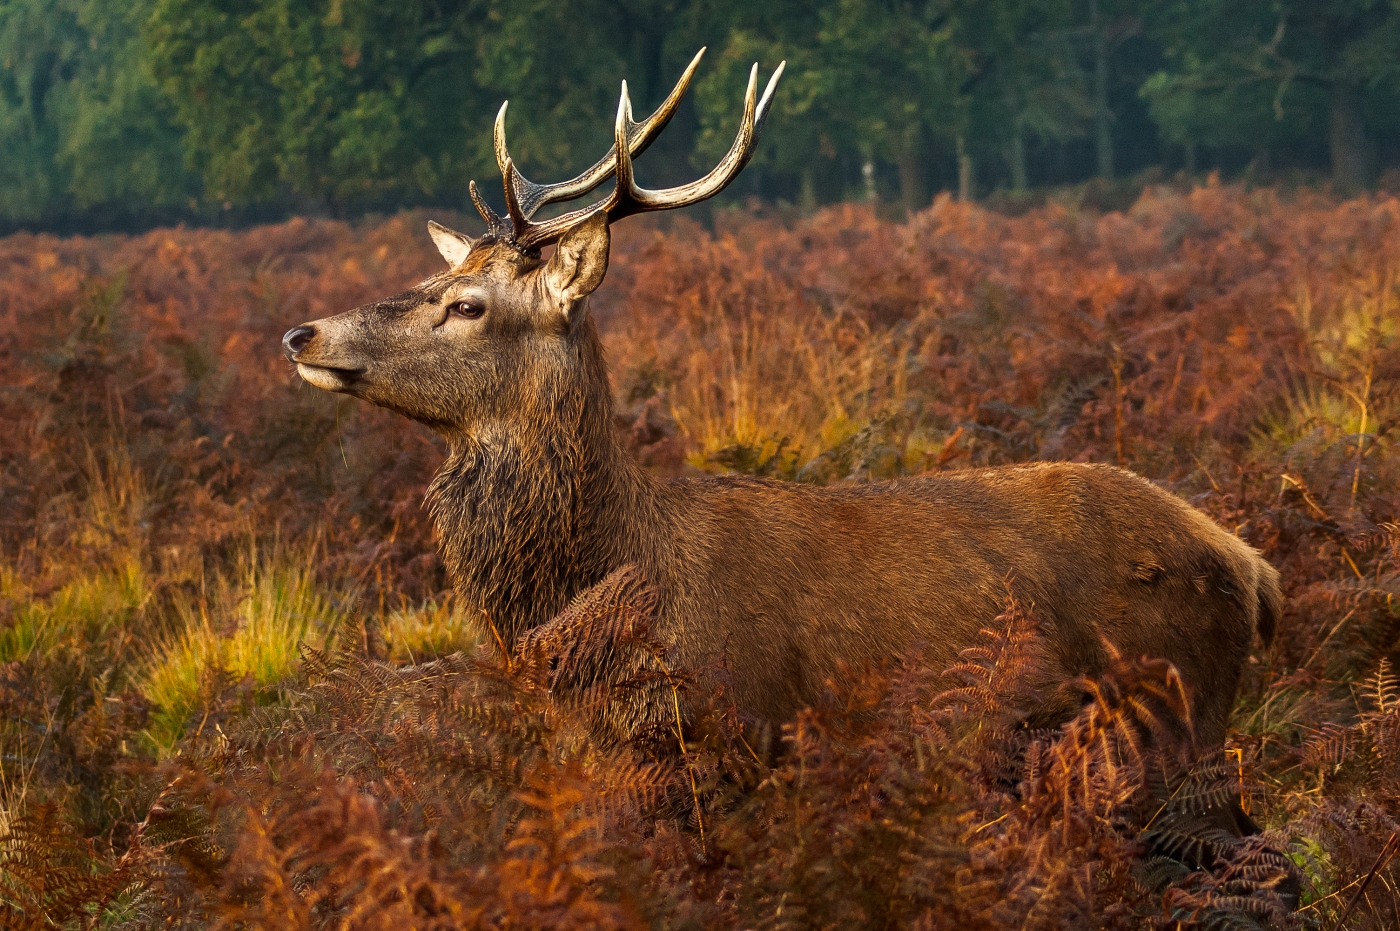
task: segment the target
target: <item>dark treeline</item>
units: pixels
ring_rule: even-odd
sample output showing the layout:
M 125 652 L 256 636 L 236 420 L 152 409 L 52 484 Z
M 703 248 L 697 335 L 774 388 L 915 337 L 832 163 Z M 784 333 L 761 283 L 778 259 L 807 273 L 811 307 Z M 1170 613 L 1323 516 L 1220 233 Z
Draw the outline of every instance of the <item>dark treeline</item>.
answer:
M 462 0 L 0 0 L 0 229 L 108 230 L 181 220 L 235 222 L 297 211 L 340 215 L 419 204 L 462 207 L 472 177 L 498 192 L 489 128 L 502 99 L 509 98 L 511 152 L 529 176 L 543 180 L 571 175 L 607 149 L 620 78 L 627 77 L 637 111 L 650 111 L 701 45 L 710 49 L 687 103 L 639 167 L 642 184 L 672 183 L 709 167 L 730 143 L 750 62 L 760 61 L 763 78 L 783 58 L 789 64 L 759 157 L 736 185 L 736 195 L 810 205 L 867 196 L 920 207 L 941 189 L 969 197 L 1158 171 L 1329 180 L 1344 193 L 1372 185 L 1400 161 L 1400 4 L 1394 0 L 779 0 Z

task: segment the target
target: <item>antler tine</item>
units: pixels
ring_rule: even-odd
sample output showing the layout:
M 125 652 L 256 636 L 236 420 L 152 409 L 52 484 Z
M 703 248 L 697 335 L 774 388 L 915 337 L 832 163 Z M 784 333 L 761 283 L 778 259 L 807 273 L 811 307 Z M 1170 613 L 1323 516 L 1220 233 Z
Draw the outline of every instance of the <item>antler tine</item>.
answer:
M 777 67 L 767 83 L 763 94 L 758 104 L 754 130 L 754 138 L 755 144 L 761 131 L 770 109 L 772 97 L 778 82 L 785 69 L 785 59 Z
M 614 144 L 605 156 L 588 169 L 569 181 L 547 185 L 531 182 L 514 166 L 505 142 L 505 117 L 507 104 L 503 104 L 496 119 L 493 136 L 495 155 L 504 179 L 508 208 L 513 218 L 517 214 L 527 222 L 542 205 L 575 199 L 595 189 L 614 173 L 618 144 Z M 624 147 L 633 158 L 642 154 L 674 116 L 706 49 L 702 47 L 693 58 L 668 96 L 649 117 L 639 123 L 633 121 L 628 113 Z M 526 232 L 525 227 L 517 226 L 517 234 Z
M 684 185 L 666 189 L 650 190 L 639 187 L 635 182 L 630 159 L 619 158 L 617 171 L 618 201 L 609 211 L 610 219 L 618 219 L 635 213 L 675 208 L 696 203 L 718 194 L 734 179 L 754 154 L 760 130 L 767 114 L 776 85 L 785 67 L 785 62 L 779 65 L 766 86 L 761 102 L 756 99 L 758 64 L 752 66 L 745 95 L 743 118 L 731 148 L 712 171 L 702 178 Z
M 469 193 L 473 203 L 488 226 L 485 236 L 496 239 L 505 239 L 510 237 L 513 233 L 512 225 L 499 216 L 482 197 L 479 192 L 474 180 L 469 182 Z
M 773 94 L 785 67 L 785 61 L 780 63 L 770 78 L 761 97 L 756 101 L 757 63 L 752 67 L 746 92 L 744 112 L 739 130 L 729 151 L 713 170 L 697 181 L 668 189 L 648 190 L 636 185 L 628 146 L 622 144 L 630 118 L 631 108 L 625 80 L 623 84 L 615 126 L 615 148 L 619 153 L 615 170 L 617 180 L 615 189 L 603 203 L 579 209 L 539 224 L 531 224 L 528 231 L 519 241 L 522 246 L 532 248 L 553 241 L 578 222 L 597 211 L 605 211 L 611 222 L 637 213 L 676 208 L 700 202 L 721 192 L 751 159 L 770 107 Z

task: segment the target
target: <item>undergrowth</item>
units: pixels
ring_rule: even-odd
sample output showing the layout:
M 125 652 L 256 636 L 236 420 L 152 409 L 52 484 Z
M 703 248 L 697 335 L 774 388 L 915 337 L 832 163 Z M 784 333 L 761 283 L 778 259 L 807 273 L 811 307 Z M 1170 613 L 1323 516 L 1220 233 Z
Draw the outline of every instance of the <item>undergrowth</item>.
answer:
M 664 474 L 734 470 L 804 482 L 854 482 L 1047 458 L 1118 462 L 1172 489 L 1261 550 L 1281 570 L 1289 603 L 1274 646 L 1250 659 L 1227 747 L 1200 759 L 1161 755 L 1189 725 L 1173 670 L 1148 658 L 1122 657 L 1099 679 L 1069 685 L 1080 714 L 1056 731 L 1027 720 L 1041 643 L 1033 609 L 1014 604 L 950 670 L 929 668 L 915 652 L 878 669 L 851 669 L 781 733 L 754 733 L 648 637 L 654 600 L 643 579 L 621 573 L 507 654 L 452 598 L 419 500 L 443 450 L 434 436 L 389 414 L 300 387 L 277 351 L 286 328 L 390 293 L 438 267 L 417 214 L 357 226 L 302 220 L 243 233 L 170 229 L 132 238 L 0 239 L 0 926 L 29 929 L 142 927 L 337 928 L 1392 928 L 1400 926 L 1400 477 L 1400 202 L 1208 186 L 1191 191 L 1149 190 L 1126 212 L 1101 214 L 1052 205 L 1010 218 L 946 199 L 898 224 L 848 205 L 790 225 L 735 213 L 707 232 L 680 220 L 619 226 L 609 280 L 594 303 L 615 375 L 619 429 L 647 467 Z M 598 730 L 598 708 L 654 691 L 698 712 L 687 728 L 668 715 L 633 742 Z

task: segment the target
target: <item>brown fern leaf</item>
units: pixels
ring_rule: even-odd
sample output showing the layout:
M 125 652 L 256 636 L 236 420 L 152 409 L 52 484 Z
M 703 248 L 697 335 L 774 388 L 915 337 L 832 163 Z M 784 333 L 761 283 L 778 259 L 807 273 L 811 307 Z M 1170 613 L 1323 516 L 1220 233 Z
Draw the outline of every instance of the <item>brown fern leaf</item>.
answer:
M 650 755 L 671 754 L 683 747 L 689 700 L 682 696 L 692 687 L 689 673 L 670 667 L 667 647 L 651 635 L 659 599 L 657 593 L 634 566 L 620 568 L 580 595 L 556 618 L 523 636 L 516 649 L 526 664 L 547 670 L 547 683 L 559 705 L 582 720 L 593 740 L 603 747 L 629 745 Z
M 1031 681 L 1042 668 L 1044 645 L 1039 622 L 1011 595 L 1004 611 L 997 619 L 995 626 L 979 631 L 984 642 L 959 652 L 959 661 L 944 671 L 944 678 L 957 684 L 935 695 L 930 704 L 947 716 L 993 722 L 1002 721 L 1011 715 L 1022 714 L 1039 697 Z
M 1161 892 L 1180 881 L 1191 871 L 1181 860 L 1171 856 L 1153 855 L 1135 861 L 1132 867 L 1133 878 L 1144 891 L 1155 894 Z
M 622 806 L 629 808 L 641 809 L 655 804 L 673 790 L 677 774 L 676 767 L 672 763 L 655 761 L 633 762 L 620 760 L 599 774 L 592 783 L 592 790 L 598 801 L 611 807 Z
M 1163 804 L 1159 819 L 1184 816 L 1192 816 L 1229 809 L 1239 802 L 1242 786 L 1239 764 L 1221 752 L 1196 760 Z
M 1329 722 L 1306 740 L 1301 751 L 1303 762 L 1306 767 L 1316 770 L 1336 770 L 1351 757 L 1358 735 L 1354 728 Z
M 578 595 L 558 617 L 523 636 L 516 650 L 521 653 L 540 652 L 549 657 L 552 671 L 551 682 L 555 688 L 566 688 L 607 678 L 609 668 L 628 646 L 644 638 L 649 631 L 658 602 L 658 595 L 635 566 L 624 566 Z
M 1144 832 L 1143 836 L 1150 849 L 1158 855 L 1168 857 L 1194 870 L 1213 868 L 1224 854 L 1233 848 L 1236 838 L 1220 829 L 1210 827 L 1200 828 L 1193 825 L 1182 827 L 1167 823 L 1160 823 Z
M 1164 920 L 1158 923 L 1171 927 L 1209 928 L 1216 927 L 1244 927 L 1258 930 L 1299 928 L 1302 923 L 1295 911 L 1300 887 L 1300 874 L 1291 860 L 1273 848 L 1273 838 L 1255 836 L 1247 838 L 1219 838 L 1216 854 L 1218 861 L 1209 871 L 1198 871 L 1186 876 L 1166 892 L 1163 901 L 1176 925 Z
M 16 924 L 20 927 L 63 927 L 75 922 L 86 922 L 135 890 L 140 857 L 137 853 L 107 865 L 95 860 L 53 803 L 42 803 L 10 824 L 8 833 L 0 842 L 0 907 L 26 917 Z
M 1365 683 L 1364 692 L 1372 707 L 1369 712 L 1376 715 L 1385 715 L 1400 712 L 1400 675 L 1397 675 L 1388 658 L 1383 657 L 1379 662 L 1376 670 Z

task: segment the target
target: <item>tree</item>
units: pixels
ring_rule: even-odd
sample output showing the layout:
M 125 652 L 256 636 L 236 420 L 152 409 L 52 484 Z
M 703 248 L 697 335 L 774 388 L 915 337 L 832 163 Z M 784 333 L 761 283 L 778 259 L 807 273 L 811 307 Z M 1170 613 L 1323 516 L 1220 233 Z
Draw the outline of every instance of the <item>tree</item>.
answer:
M 1080 136 L 1093 112 L 1077 53 L 1082 35 L 1072 0 L 955 0 L 947 5 L 954 27 L 953 38 L 970 65 L 960 92 L 968 109 L 971 139 L 964 142 L 965 158 L 1005 156 L 1013 189 L 1020 191 L 1028 187 L 1027 148 L 1031 139 L 1061 141 Z
M 815 161 L 846 159 L 861 165 L 879 160 L 895 166 L 902 200 L 911 210 L 927 203 L 927 169 L 931 151 L 949 151 L 966 118 L 957 90 L 968 65 L 951 39 L 948 18 L 939 5 L 885 0 L 829 0 L 814 11 L 786 7 L 731 31 L 716 73 L 700 83 L 701 160 L 713 161 L 732 138 L 750 62 L 761 61 L 766 70 L 785 58 L 788 64 L 761 156 L 767 163 L 799 174 L 807 187 Z
M 1006 160 L 1014 188 L 1028 185 L 1027 148 L 1032 140 L 1060 141 L 1081 135 L 1091 113 L 1079 57 L 1086 31 L 1074 0 L 936 0 L 927 4 L 882 0 L 828 0 L 813 9 L 779 10 L 732 31 L 717 73 L 701 83 L 702 153 L 712 160 L 732 136 L 735 104 L 750 62 L 787 59 L 788 67 L 761 160 L 779 170 L 799 175 L 808 189 L 816 166 L 836 160 L 893 165 L 905 206 L 917 207 L 928 201 L 927 176 L 938 159 L 955 158 L 961 195 L 971 197 L 979 160 Z
M 1354 191 L 1369 182 L 1376 160 L 1368 125 L 1377 125 L 1395 112 L 1400 83 L 1400 5 L 1388 0 L 1175 0 L 1157 7 L 1153 25 L 1172 67 L 1153 77 L 1143 88 L 1155 118 L 1170 137 L 1183 144 L 1197 141 L 1213 145 L 1270 145 L 1302 139 L 1324 127 L 1329 143 L 1333 178 L 1339 190 Z
M 369 0 L 157 0 L 147 26 L 153 71 L 177 109 L 190 158 L 216 196 L 240 201 L 295 196 L 325 203 L 337 210 L 353 200 L 409 192 L 422 196 L 465 185 L 460 179 L 475 162 L 463 143 L 469 129 L 477 136 L 490 117 L 473 90 L 474 51 L 470 21 L 482 15 L 482 4 L 469 4 L 448 14 L 437 3 L 410 0 L 385 5 Z
M 182 168 L 180 135 L 171 110 L 144 69 L 145 50 L 139 31 L 140 20 L 149 7 L 143 2 L 115 6 L 94 0 L 11 0 L 0 5 L 0 54 L 5 66 L 0 76 L 0 215 L 15 223 L 93 211 L 135 213 L 186 202 L 198 193 L 197 180 Z
M 508 133 L 512 157 L 529 177 L 547 180 L 569 176 L 601 157 L 612 143 L 621 79 L 626 79 L 638 119 L 663 99 L 698 49 L 716 34 L 723 36 L 722 17 L 728 7 L 667 0 L 514 0 L 491 3 L 489 13 L 474 26 L 475 82 L 493 115 L 501 100 L 510 99 Z M 648 186 L 685 181 L 694 147 L 696 126 L 693 93 L 639 165 Z M 483 170 L 494 170 L 489 122 L 473 135 Z M 716 67 L 712 51 L 700 74 L 707 75 Z
M 570 172 L 596 159 L 610 145 L 619 77 L 628 76 L 639 107 L 673 80 L 694 52 L 692 31 L 684 28 L 696 5 L 667 0 L 557 0 L 472 0 L 456 6 L 421 0 L 385 4 L 370 0 L 158 0 L 148 28 L 155 72 L 178 108 L 191 156 L 213 190 L 233 199 L 300 196 L 339 208 L 366 199 L 465 201 L 467 182 L 475 176 L 491 192 L 487 177 L 496 173 L 490 129 L 501 100 L 510 99 L 508 134 L 512 155 L 528 175 L 546 177 Z M 674 133 L 658 149 L 674 146 Z

